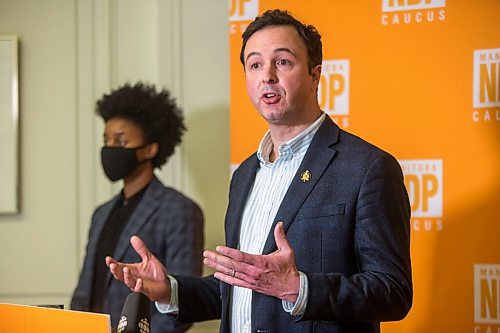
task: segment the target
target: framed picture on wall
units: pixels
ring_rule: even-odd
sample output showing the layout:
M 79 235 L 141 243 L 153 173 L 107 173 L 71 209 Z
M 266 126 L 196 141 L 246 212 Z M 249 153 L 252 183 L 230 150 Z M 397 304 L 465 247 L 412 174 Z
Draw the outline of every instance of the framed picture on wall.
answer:
M 20 161 L 19 152 L 19 112 L 18 49 L 18 38 L 15 36 L 4 36 L 0 35 L 0 215 L 9 215 L 19 213 L 20 207 L 20 169 L 19 165 Z

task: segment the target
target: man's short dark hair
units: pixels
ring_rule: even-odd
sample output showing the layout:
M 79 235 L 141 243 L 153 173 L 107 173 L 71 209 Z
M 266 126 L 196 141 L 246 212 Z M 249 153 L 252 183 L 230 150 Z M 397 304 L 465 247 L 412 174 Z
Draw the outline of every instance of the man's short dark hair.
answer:
M 244 67 L 245 65 L 244 52 L 248 39 L 256 32 L 270 26 L 293 26 L 296 30 L 306 46 L 308 55 L 308 66 L 310 71 L 316 66 L 322 64 L 322 47 L 321 36 L 314 26 L 310 25 L 306 25 L 295 18 L 287 11 L 276 9 L 273 10 L 268 10 L 260 16 L 256 17 L 254 21 L 250 23 L 242 35 L 243 42 L 240 54 L 240 60 Z
M 128 83 L 104 95 L 96 104 L 96 111 L 106 122 L 110 119 L 116 117 L 121 117 L 130 121 L 142 129 L 145 143 L 157 143 L 159 147 L 158 154 L 153 158 L 152 162 L 154 168 L 162 166 L 173 153 L 175 146 L 181 142 L 181 137 L 186 129 L 185 127 L 181 109 L 176 106 L 175 99 L 170 97 L 170 92 L 166 89 L 156 92 L 155 86 L 139 82 L 132 86 Z

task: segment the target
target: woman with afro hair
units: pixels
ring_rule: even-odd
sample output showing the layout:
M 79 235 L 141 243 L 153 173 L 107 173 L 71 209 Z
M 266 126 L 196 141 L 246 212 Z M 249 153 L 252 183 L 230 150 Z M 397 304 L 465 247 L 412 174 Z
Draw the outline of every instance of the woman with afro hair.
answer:
M 111 181 L 123 180 L 123 187 L 120 193 L 96 209 L 92 217 L 85 257 L 79 280 L 72 299 L 71 309 L 110 314 L 112 327 L 117 327 L 123 305 L 130 289 L 112 277 L 105 263 L 105 257 L 110 256 L 126 261 L 141 261 L 129 242 L 132 235 L 136 235 L 145 240 L 156 257 L 174 274 L 200 276 L 202 271 L 202 253 L 204 244 L 202 211 L 196 203 L 174 189 L 164 186 L 154 174 L 154 169 L 162 167 L 173 153 L 185 130 L 182 113 L 167 90 L 156 91 L 155 86 L 139 83 L 134 85 L 126 84 L 104 95 L 96 104 L 96 110 L 105 122 L 101 159 L 104 172 Z M 190 325 L 176 325 L 169 316 L 162 315 L 152 306 L 151 332 L 184 332 Z

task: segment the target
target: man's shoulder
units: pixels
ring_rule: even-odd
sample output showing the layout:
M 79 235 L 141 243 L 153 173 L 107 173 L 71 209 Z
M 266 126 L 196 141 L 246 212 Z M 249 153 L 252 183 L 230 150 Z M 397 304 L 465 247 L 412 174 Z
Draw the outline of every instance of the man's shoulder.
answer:
M 336 149 L 353 149 L 378 152 L 383 153 L 383 150 L 367 140 L 357 135 L 338 126 L 331 118 L 327 116 L 316 133 L 310 145 L 317 145 L 322 146 L 327 145 Z
M 383 148 L 378 146 L 378 143 L 371 142 L 371 139 L 366 139 L 339 127 L 333 121 L 329 120 L 324 123 L 311 143 L 315 147 L 307 153 L 316 155 L 321 154 L 321 150 L 326 147 L 335 150 L 335 160 L 342 162 L 342 165 L 348 166 L 357 165 L 358 167 L 364 165 L 371 165 L 374 161 L 379 159 L 391 164 L 398 163 L 395 157 Z M 338 162 L 331 165 L 338 168 Z
M 376 143 L 371 142 L 357 135 L 342 129 L 340 129 L 339 133 L 339 137 L 337 149 L 354 153 L 361 153 L 368 154 L 376 156 L 392 156 L 388 151 L 381 147 Z

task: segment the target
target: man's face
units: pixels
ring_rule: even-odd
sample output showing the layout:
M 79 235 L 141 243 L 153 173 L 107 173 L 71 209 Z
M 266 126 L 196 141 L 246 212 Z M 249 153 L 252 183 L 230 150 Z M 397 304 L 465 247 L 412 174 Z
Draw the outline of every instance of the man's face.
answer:
M 317 102 L 316 91 L 319 81 L 321 66 L 316 66 L 309 74 L 307 49 L 294 27 L 290 26 L 270 26 L 256 32 L 248 39 L 244 52 L 246 81 L 248 94 L 254 106 L 267 122 L 274 125 L 298 125 L 308 118 L 308 113 L 317 111 Z

